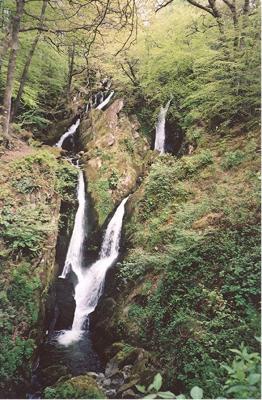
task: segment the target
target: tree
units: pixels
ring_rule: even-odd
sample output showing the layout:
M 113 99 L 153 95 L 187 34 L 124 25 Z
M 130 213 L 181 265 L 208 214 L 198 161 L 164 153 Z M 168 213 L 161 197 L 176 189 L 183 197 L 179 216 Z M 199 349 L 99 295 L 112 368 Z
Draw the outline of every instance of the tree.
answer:
M 22 74 L 20 80 L 20 84 L 18 92 L 15 100 L 14 103 L 12 111 L 12 118 L 14 118 L 19 108 L 22 96 L 27 79 L 29 70 L 32 60 L 34 54 L 38 43 L 42 32 L 41 29 L 44 25 L 44 19 L 47 6 L 48 2 L 48 0 L 43 0 L 43 2 L 40 16 L 39 17 L 39 29 L 33 41 L 26 60 Z
M 10 44 L 10 49 L 8 65 L 6 85 L 4 94 L 3 107 L 3 128 L 4 142 L 7 147 L 10 139 L 9 132 L 9 127 L 11 111 L 11 103 L 14 80 L 14 77 L 18 47 L 18 38 L 21 20 L 23 13 L 25 4 L 25 0 L 16 0 L 16 11 L 12 19 L 12 24 Z

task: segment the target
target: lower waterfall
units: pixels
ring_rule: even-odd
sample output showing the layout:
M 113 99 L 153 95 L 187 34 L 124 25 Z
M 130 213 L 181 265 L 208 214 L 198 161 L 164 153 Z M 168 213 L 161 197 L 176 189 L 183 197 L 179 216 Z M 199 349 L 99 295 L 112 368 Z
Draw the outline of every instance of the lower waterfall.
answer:
M 76 306 L 72 328 L 71 330 L 62 331 L 58 338 L 58 342 L 64 345 L 68 345 L 75 341 L 79 340 L 84 330 L 83 330 L 85 322 L 88 316 L 96 307 L 99 299 L 102 294 L 107 271 L 111 267 L 118 257 L 120 244 L 122 224 L 125 211 L 125 205 L 129 197 L 126 197 L 119 205 L 107 227 L 98 260 L 87 269 L 82 268 L 81 270 L 76 272 L 78 278 L 78 282 L 75 288 L 75 296 Z
M 82 258 L 82 248 L 85 235 L 85 209 L 86 205 L 85 192 L 85 186 L 83 173 L 80 169 L 79 174 L 77 191 L 78 207 L 77 212 L 75 218 L 73 232 L 70 241 L 65 262 L 62 274 L 58 277 L 62 278 L 66 278 L 66 275 L 72 270 L 77 276 L 81 276 Z

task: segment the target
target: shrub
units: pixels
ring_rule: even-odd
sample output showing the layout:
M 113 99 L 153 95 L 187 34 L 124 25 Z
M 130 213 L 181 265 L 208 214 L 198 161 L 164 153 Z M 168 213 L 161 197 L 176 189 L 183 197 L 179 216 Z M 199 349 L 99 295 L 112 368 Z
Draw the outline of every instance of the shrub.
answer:
M 226 153 L 224 160 L 223 160 L 221 165 L 224 170 L 228 170 L 237 166 L 242 163 L 245 158 L 245 154 L 244 152 L 240 150 L 235 150 L 237 151 Z

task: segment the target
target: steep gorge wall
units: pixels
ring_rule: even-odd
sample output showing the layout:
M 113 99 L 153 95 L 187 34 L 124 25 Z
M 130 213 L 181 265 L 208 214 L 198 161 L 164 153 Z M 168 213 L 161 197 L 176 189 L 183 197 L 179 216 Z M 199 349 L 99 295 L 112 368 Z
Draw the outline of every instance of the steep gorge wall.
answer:
M 142 184 L 129 200 L 129 216 L 124 228 L 125 253 L 122 261 L 115 269 L 115 284 L 109 287 L 95 314 L 96 343 L 98 348 L 106 348 L 104 355 L 108 360 L 115 355 L 112 361 L 120 370 L 131 361 L 128 352 L 143 347 L 144 353 L 140 350 L 140 360 L 144 360 L 143 368 L 133 373 L 130 379 L 131 397 L 135 395 L 134 383 L 149 384 L 153 374 L 150 369 L 162 372 L 166 388 L 178 393 L 189 393 L 194 384 L 203 387 L 205 399 L 223 394 L 223 383 L 226 379 L 225 370 L 219 366 L 230 356 L 229 348 L 238 348 L 242 340 L 254 350 L 258 350 L 258 343 L 254 337 L 259 334 L 259 236 L 259 132 L 242 135 L 231 135 L 223 139 L 205 134 L 195 151 L 191 155 L 176 159 L 168 155 L 158 157 L 149 170 Z M 117 354 L 117 348 L 123 351 Z M 122 357 L 124 348 L 126 356 Z
M 0 394 L 2 398 L 25 397 L 27 389 L 30 384 L 32 359 L 34 351 L 42 338 L 45 313 L 45 305 L 50 284 L 57 272 L 58 267 L 55 262 L 56 246 L 59 224 L 61 201 L 65 201 L 74 208 L 77 171 L 67 162 L 59 161 L 57 152 L 52 153 L 52 149 L 38 150 L 28 147 L 24 142 L 16 141 L 13 150 L 5 152 L 0 159 L 1 171 L 1 183 L 0 202 L 1 206 L 0 225 L 0 257 L 1 279 L 0 300 L 1 324 L 0 353 Z
M 94 207 L 97 214 L 98 224 L 101 227 L 108 216 L 122 199 L 135 189 L 138 179 L 144 172 L 150 156 L 149 146 L 146 140 L 139 132 L 139 124 L 134 115 L 131 121 L 122 111 L 124 104 L 123 99 L 118 99 L 105 111 L 95 110 L 91 110 L 88 115 L 80 124 L 80 147 L 84 150 L 83 158 L 84 168 L 88 182 L 88 190 L 91 194 L 94 203 Z

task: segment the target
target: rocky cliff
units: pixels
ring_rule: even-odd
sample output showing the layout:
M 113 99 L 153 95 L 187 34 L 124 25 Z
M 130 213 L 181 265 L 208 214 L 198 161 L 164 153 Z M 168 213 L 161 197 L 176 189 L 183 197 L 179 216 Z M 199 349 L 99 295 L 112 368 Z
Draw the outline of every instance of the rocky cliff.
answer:
M 84 120 L 80 123 L 80 147 L 84 152 L 83 158 L 84 166 L 88 182 L 88 191 L 90 192 L 94 202 L 94 207 L 98 217 L 98 225 L 101 227 L 109 215 L 120 201 L 122 199 L 135 189 L 138 179 L 143 173 L 147 164 L 149 146 L 146 140 L 139 132 L 139 123 L 135 116 L 128 118 L 122 111 L 124 104 L 123 99 L 117 99 L 106 111 L 92 110 Z
M 1 177 L 0 203 L 1 207 L 0 224 L 0 258 L 1 278 L 0 301 L 1 325 L 0 352 L 0 394 L 1 398 L 25 397 L 28 386 L 30 382 L 32 359 L 36 345 L 40 342 L 43 331 L 43 323 L 45 315 L 45 304 L 50 283 L 57 272 L 55 261 L 56 246 L 59 222 L 61 201 L 66 201 L 70 208 L 74 207 L 77 172 L 69 163 L 58 159 L 59 154 L 51 149 L 35 149 L 17 139 L 12 150 L 3 152 L 0 159 Z

